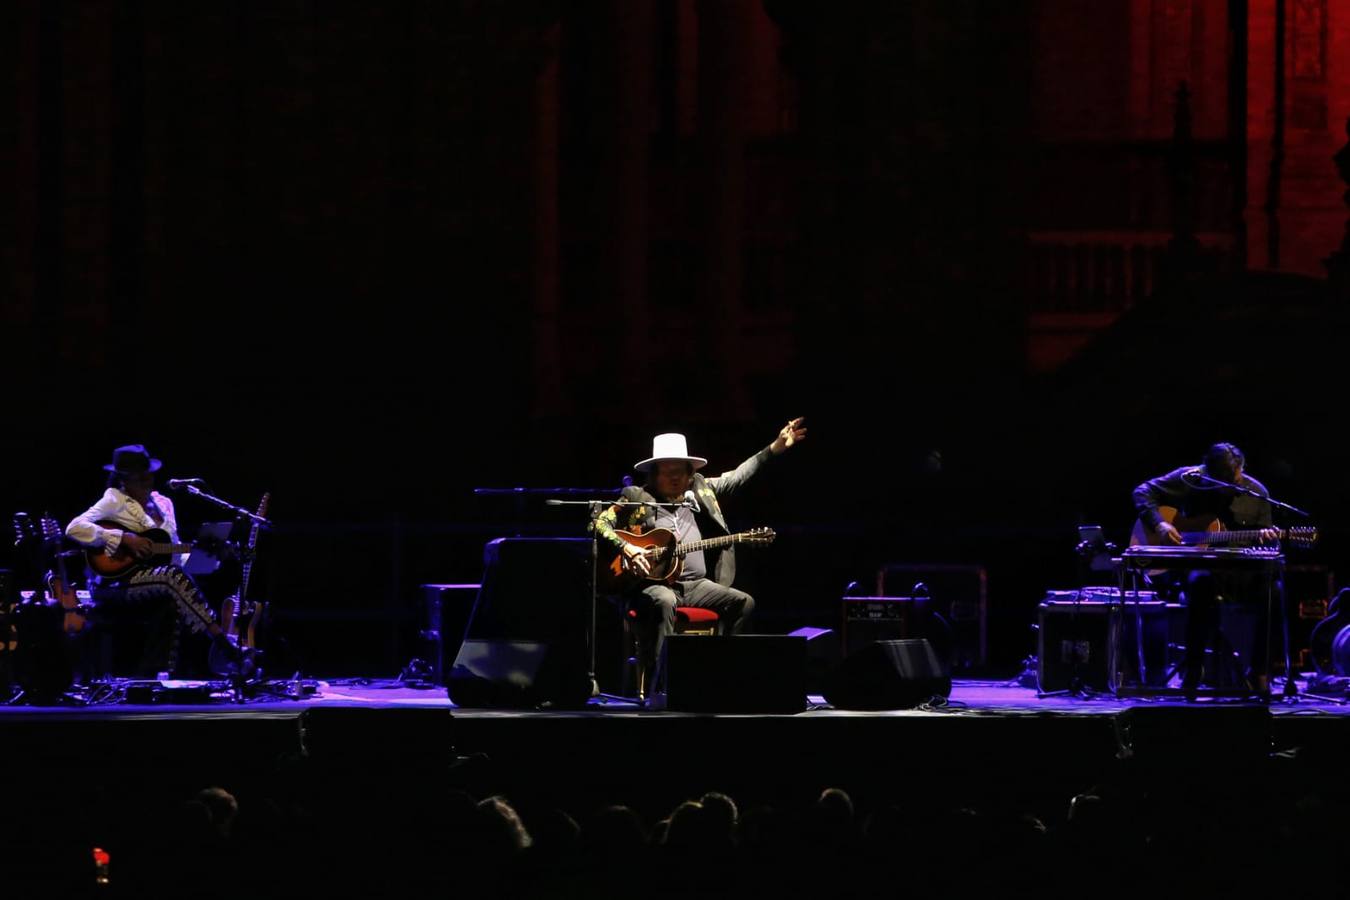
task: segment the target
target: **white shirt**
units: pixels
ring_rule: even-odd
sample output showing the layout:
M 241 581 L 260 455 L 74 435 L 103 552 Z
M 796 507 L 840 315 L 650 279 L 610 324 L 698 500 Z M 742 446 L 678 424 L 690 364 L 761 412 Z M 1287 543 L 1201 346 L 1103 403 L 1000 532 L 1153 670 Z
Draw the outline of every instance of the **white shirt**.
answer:
M 179 543 L 174 506 L 169 498 L 155 491 L 150 492 L 150 500 L 162 516 L 162 521 L 156 521 L 142 504 L 121 490 L 110 487 L 94 505 L 71 521 L 66 530 L 67 536 L 87 547 L 103 547 L 109 557 L 116 553 L 125 531 L 139 533 L 155 527 L 168 533 L 171 543 Z M 119 529 L 98 525 L 99 521 L 112 521 L 123 527 Z M 177 553 L 174 557 L 175 564 L 182 566 L 185 556 Z

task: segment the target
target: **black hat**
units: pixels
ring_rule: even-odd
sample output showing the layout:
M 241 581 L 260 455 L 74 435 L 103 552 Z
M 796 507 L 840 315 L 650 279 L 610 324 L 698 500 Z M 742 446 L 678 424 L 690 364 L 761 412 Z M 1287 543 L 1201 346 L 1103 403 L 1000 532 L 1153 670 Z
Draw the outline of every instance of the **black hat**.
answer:
M 102 466 L 105 471 L 122 474 L 154 473 L 162 467 L 161 459 L 152 459 L 143 445 L 128 445 L 117 448 L 113 451 L 113 463 Z

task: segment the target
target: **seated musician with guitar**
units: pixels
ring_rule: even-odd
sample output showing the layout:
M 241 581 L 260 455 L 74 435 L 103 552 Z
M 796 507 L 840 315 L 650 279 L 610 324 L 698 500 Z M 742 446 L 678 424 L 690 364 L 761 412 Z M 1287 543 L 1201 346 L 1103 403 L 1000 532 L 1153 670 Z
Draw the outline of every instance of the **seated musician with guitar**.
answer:
M 206 632 L 212 637 L 211 668 L 219 674 L 235 656 L 196 584 L 181 568 L 190 546 L 179 542 L 173 501 L 154 490 L 155 474 L 163 465 L 138 444 L 116 448 L 112 462 L 102 467 L 109 473 L 104 496 L 67 526 L 66 535 L 87 548 L 88 582 L 98 621 L 138 619 L 148 631 L 135 675 L 152 678 L 159 672 L 176 670 L 179 636 L 183 626 L 194 632 Z
M 629 606 L 637 610 L 643 634 L 644 668 L 651 672 L 666 637 L 674 632 L 676 606 L 700 607 L 715 610 L 734 634 L 741 630 L 754 609 L 753 597 L 731 587 L 735 573 L 735 544 L 765 542 L 773 536 L 766 529 L 739 535 L 731 534 L 720 504 L 744 486 L 767 461 L 805 439 L 806 431 L 799 416 L 783 427 L 771 444 L 730 471 L 709 479 L 698 472 L 708 461 L 688 454 L 685 435 L 670 433 L 654 437 L 652 456 L 636 464 L 634 470 L 649 475 L 645 485 L 625 487 L 619 502 L 605 510 L 596 521 L 596 534 L 616 551 L 612 567 L 601 575 L 613 574 L 608 589 L 623 594 Z M 685 503 L 679 509 L 652 506 L 657 503 Z
M 1282 537 L 1281 530 L 1274 527 L 1271 504 L 1262 499 L 1270 495 L 1262 484 L 1244 472 L 1245 460 L 1242 450 L 1229 443 L 1218 443 L 1209 448 L 1201 466 L 1183 467 L 1140 484 L 1132 493 L 1139 519 L 1130 542 L 1134 545 L 1276 544 Z M 1181 574 L 1173 587 L 1178 588 L 1187 607 L 1186 648 L 1182 686 L 1188 697 L 1194 697 L 1201 681 L 1205 648 L 1214 642 L 1214 660 L 1219 660 L 1217 603 L 1224 598 L 1248 603 L 1257 616 L 1256 635 L 1246 678 L 1253 693 L 1269 695 L 1269 637 L 1264 582 L 1252 574 L 1195 569 Z M 1221 673 L 1214 672 L 1206 680 L 1213 684 Z

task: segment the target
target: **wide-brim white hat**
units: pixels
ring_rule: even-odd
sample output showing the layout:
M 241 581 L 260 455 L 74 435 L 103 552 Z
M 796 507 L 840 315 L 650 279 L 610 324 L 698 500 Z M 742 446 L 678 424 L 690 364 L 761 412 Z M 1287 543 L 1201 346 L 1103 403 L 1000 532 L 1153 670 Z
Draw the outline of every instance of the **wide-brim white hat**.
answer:
M 688 455 L 686 436 L 678 433 L 664 433 L 656 436 L 653 440 L 652 456 L 635 464 L 634 469 L 641 472 L 649 472 L 654 463 L 663 460 L 682 460 L 691 463 L 695 470 L 707 465 L 708 459 Z

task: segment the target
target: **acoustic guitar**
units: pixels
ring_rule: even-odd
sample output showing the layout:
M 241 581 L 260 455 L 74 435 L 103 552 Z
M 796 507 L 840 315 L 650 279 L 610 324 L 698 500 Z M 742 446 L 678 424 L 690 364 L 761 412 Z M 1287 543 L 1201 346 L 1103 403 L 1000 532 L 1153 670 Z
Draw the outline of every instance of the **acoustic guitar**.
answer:
M 1162 519 L 1178 530 L 1184 546 L 1206 547 L 1229 544 L 1244 545 L 1255 545 L 1261 543 L 1261 529 L 1224 530 L 1220 521 L 1210 516 L 1179 516 L 1176 507 L 1159 506 L 1158 511 Z M 1282 543 L 1303 548 L 1311 547 L 1318 539 L 1317 528 L 1309 526 L 1298 526 L 1287 528 L 1276 528 L 1277 540 Z M 1137 519 L 1130 537 L 1130 546 L 1172 546 L 1171 542 L 1161 536 L 1156 529 L 1147 527 Z
M 671 583 L 677 580 L 683 569 L 684 557 L 692 552 L 743 544 L 769 544 L 776 538 L 775 533 L 766 526 L 744 532 L 680 544 L 669 529 L 655 528 L 641 534 L 620 530 L 613 532 L 626 544 L 641 549 L 650 566 L 650 572 L 644 573 L 635 562 L 621 552 L 604 568 L 599 571 L 597 589 L 607 593 L 622 593 L 644 584 Z
M 198 548 L 220 555 L 225 550 L 229 549 L 227 542 L 215 540 L 202 540 L 192 543 L 173 542 L 171 536 L 164 529 L 152 528 L 141 532 L 131 532 L 152 542 L 151 555 L 144 559 L 137 559 L 123 542 L 110 557 L 103 548 L 88 548 L 85 552 L 86 563 L 91 570 L 103 577 L 118 578 L 144 568 L 152 568 L 172 564 L 172 555 L 189 552 Z M 123 524 L 110 520 L 102 520 L 97 523 L 100 527 L 128 531 Z

